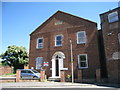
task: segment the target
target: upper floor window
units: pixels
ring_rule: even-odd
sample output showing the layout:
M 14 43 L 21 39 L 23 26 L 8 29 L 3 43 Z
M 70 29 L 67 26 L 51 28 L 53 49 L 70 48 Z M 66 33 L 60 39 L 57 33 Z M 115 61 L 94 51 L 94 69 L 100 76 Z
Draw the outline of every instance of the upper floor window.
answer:
M 109 23 L 111 23 L 117 21 L 118 21 L 118 14 L 116 10 L 115 12 L 113 12 L 109 14 L 108 13 L 108 17 Z
M 56 35 L 55 40 L 55 46 L 62 46 L 62 35 Z
M 43 38 L 38 38 L 37 41 L 37 48 L 43 48 Z
M 86 43 L 86 32 L 84 31 L 80 31 L 82 32 L 77 32 L 77 44 L 81 44 Z
M 36 69 L 42 69 L 42 64 L 43 58 L 41 57 L 37 57 L 36 60 Z
M 78 55 L 78 68 L 88 68 L 88 67 L 87 54 L 82 54 Z
M 59 25 L 63 23 L 63 21 L 57 21 L 56 20 L 55 25 Z

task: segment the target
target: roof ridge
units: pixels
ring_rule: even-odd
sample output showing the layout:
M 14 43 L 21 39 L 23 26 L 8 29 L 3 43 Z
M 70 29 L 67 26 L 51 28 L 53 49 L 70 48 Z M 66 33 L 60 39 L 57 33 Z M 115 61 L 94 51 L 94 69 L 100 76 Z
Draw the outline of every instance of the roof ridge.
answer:
M 81 17 L 68 13 L 67 13 L 63 11 L 59 10 L 57 11 L 51 16 L 47 19 L 39 26 L 33 31 L 30 35 L 34 33 L 37 29 L 45 25 L 46 21 L 47 22 L 58 13 L 62 13 L 66 15 L 67 15 L 81 19 L 92 23 L 97 24 L 96 22 L 91 21 L 87 19 L 85 19 Z
M 88 21 L 93 23 L 97 23 L 88 19 L 83 18 L 79 16 L 74 15 L 70 13 L 65 12 L 60 10 L 58 10 L 55 14 L 59 12 L 62 13 L 75 17 Z

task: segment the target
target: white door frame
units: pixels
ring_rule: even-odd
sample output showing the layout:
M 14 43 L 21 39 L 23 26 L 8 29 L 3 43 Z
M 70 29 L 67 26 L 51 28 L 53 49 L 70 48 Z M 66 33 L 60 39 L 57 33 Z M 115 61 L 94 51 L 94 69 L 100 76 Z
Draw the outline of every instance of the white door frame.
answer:
M 63 60 L 65 57 L 65 55 L 61 52 L 57 52 L 53 55 L 52 60 L 52 78 L 60 78 L 60 71 L 62 67 L 63 69 Z M 56 62 L 55 64 L 56 59 L 58 59 L 59 65 L 59 76 L 56 76 Z M 56 56 L 59 56 L 61 58 L 56 58 Z

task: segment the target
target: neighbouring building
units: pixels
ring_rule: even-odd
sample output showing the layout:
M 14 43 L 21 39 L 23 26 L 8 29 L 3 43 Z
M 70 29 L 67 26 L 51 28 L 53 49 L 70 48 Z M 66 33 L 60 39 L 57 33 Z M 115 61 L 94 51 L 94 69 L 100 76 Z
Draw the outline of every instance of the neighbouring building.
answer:
M 106 65 L 105 70 L 107 67 L 107 74 L 106 72 L 108 79 L 108 81 L 112 83 L 120 83 L 120 7 L 116 8 L 112 10 L 110 10 L 107 12 L 100 14 L 101 23 L 101 27 L 103 36 L 103 39 L 105 51 L 105 59 L 102 61 L 106 61 Z
M 61 11 L 58 11 L 48 19 L 34 31 L 30 34 L 30 43 L 29 62 L 29 68 L 33 68 L 37 70 L 45 69 L 46 71 L 47 78 L 61 78 L 60 75 L 61 70 L 64 70 L 65 72 L 65 76 L 70 75 L 71 75 L 71 57 L 70 40 L 72 41 L 73 51 L 72 49 L 73 54 L 73 58 L 74 62 L 73 61 L 74 67 L 74 76 L 75 80 L 79 80 L 77 79 L 82 76 L 82 79 L 85 80 L 95 80 L 96 76 L 96 70 L 99 69 L 100 69 L 99 54 L 98 47 L 98 42 L 97 33 L 98 35 L 97 25 L 96 23 L 86 19 L 66 13 Z

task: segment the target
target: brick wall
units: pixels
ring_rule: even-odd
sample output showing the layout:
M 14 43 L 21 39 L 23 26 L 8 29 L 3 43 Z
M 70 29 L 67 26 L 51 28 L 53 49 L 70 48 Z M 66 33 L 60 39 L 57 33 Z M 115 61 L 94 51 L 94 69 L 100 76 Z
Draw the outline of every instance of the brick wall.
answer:
M 1 71 L 0 75 L 9 74 L 7 73 L 12 73 L 12 68 L 8 66 L 0 66 L 0 71 Z
M 78 71 L 81 69 L 78 69 L 78 55 L 81 54 L 87 54 L 88 56 L 88 68 L 82 70 L 83 78 L 87 79 L 92 78 L 94 79 L 96 74 L 96 69 L 99 69 L 100 67 L 99 59 L 98 44 L 97 36 L 98 32 L 97 31 L 97 27 L 96 23 L 80 18 L 64 13 L 58 12 L 58 13 L 53 16 L 53 17 L 49 19 L 43 24 L 34 31 L 30 36 L 30 41 L 29 66 L 30 68 L 35 66 L 36 61 L 35 61 L 37 57 L 43 57 L 43 61 L 46 62 L 46 61 L 49 62 L 49 66 L 47 67 L 43 67 L 44 70 L 44 68 L 46 69 L 46 73 L 48 77 L 51 77 L 51 72 L 53 72 L 49 69 L 52 68 L 52 56 L 53 56 L 55 52 L 60 51 L 64 53 L 65 55 L 65 59 L 63 60 L 64 64 L 64 68 L 68 68 L 69 69 L 65 71 L 66 76 L 69 74 L 71 74 L 70 54 L 70 44 L 69 40 L 71 39 L 73 43 L 73 53 L 75 78 L 78 78 Z M 77 45 L 77 32 L 79 31 L 84 31 L 86 32 L 87 40 L 86 44 Z M 55 35 L 57 35 L 58 34 L 62 34 L 63 36 L 63 40 L 62 42 L 63 46 L 61 47 L 55 47 Z M 36 49 L 37 38 L 40 38 L 38 37 L 43 37 L 44 39 L 44 45 L 42 49 Z M 64 21 L 62 25 L 54 25 L 55 22 L 60 20 L 62 20 Z
M 120 66 L 119 64 L 120 62 L 120 58 L 115 58 L 118 52 L 120 53 L 120 44 L 118 42 L 118 33 L 120 33 L 120 8 L 115 8 L 117 9 L 114 9 L 100 15 L 101 21 L 101 26 L 103 34 L 104 43 L 105 51 L 106 61 L 107 67 L 108 77 L 108 81 L 114 83 L 120 83 L 120 68 L 119 70 Z M 119 20 L 112 23 L 109 23 L 108 18 L 108 14 L 113 13 L 111 12 L 115 12 L 116 11 L 118 12 L 118 16 Z

